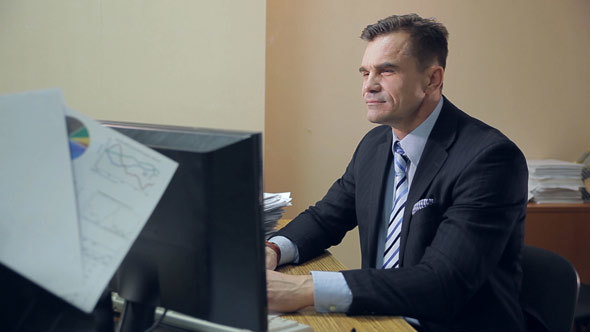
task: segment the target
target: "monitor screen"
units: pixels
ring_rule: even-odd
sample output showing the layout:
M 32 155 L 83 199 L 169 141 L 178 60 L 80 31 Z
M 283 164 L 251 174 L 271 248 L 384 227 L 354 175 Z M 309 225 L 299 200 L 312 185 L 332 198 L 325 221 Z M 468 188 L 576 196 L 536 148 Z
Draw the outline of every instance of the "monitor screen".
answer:
M 121 265 L 110 286 L 128 302 L 151 307 L 158 306 L 221 324 L 258 331 L 266 331 L 267 325 L 266 287 L 264 260 L 264 238 L 262 216 L 262 176 L 261 133 L 254 133 L 103 121 L 104 125 L 116 130 L 178 162 L 179 166 L 163 196 Z

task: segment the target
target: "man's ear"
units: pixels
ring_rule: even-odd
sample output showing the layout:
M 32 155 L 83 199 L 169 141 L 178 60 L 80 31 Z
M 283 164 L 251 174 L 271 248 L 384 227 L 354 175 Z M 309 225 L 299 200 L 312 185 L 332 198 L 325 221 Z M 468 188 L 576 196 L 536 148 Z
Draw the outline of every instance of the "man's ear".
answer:
M 434 65 L 426 69 L 427 73 L 425 77 L 425 81 L 424 90 L 425 93 L 429 93 L 441 89 L 443 83 L 444 75 L 444 68 L 438 65 Z

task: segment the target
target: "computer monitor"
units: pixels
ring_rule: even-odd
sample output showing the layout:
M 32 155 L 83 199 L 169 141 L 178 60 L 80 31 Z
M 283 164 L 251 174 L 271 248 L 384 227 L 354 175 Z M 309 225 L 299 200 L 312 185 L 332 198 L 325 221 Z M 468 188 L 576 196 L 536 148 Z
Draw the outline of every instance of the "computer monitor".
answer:
M 157 206 L 119 268 L 111 284 L 114 291 L 133 305 L 132 312 L 122 313 L 134 321 L 153 320 L 153 308 L 157 306 L 220 324 L 257 331 L 267 331 L 266 286 L 262 213 L 262 176 L 261 133 L 254 133 L 132 123 L 103 121 L 104 125 L 116 130 L 178 162 L 178 168 Z

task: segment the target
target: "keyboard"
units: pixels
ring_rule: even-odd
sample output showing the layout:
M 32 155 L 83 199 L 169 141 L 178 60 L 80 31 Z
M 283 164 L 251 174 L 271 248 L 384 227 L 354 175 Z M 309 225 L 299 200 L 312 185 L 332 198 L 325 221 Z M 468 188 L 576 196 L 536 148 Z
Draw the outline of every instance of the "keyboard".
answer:
M 268 317 L 268 331 L 271 332 L 313 332 L 313 328 L 307 325 L 298 322 L 293 320 L 284 319 L 277 315 L 269 314 Z
M 160 324 L 183 329 L 188 331 L 211 332 L 251 332 L 250 330 L 231 327 L 196 318 L 173 311 L 169 310 Z M 293 320 L 285 319 L 276 314 L 268 314 L 268 332 L 313 332 L 313 328 L 309 326 Z M 122 312 L 124 305 L 124 300 L 115 293 L 113 293 L 112 298 L 114 311 Z M 158 320 L 165 310 L 160 307 L 156 308 L 155 320 Z

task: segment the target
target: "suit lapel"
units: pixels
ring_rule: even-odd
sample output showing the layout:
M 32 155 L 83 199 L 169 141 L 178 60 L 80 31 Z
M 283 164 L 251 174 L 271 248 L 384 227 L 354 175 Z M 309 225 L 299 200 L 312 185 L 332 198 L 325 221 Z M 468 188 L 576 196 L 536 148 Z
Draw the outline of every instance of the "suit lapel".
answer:
M 363 267 L 375 267 L 376 263 L 377 246 L 379 230 L 383 223 L 383 207 L 386 177 L 390 163 L 392 139 L 392 133 L 389 131 L 382 142 L 377 146 L 374 166 L 373 171 L 375 176 L 371 177 L 373 180 L 371 184 L 370 197 L 367 197 L 368 204 L 375 204 L 376 208 L 369 210 L 370 214 L 367 219 L 369 222 L 367 236 L 369 236 L 367 249 L 368 257 L 364 257 L 363 262 L 367 261 L 368 265 Z
M 456 107 L 445 98 L 444 99 L 443 106 L 438 118 L 429 136 L 419 162 L 419 165 L 414 175 L 406 203 L 401 233 L 400 260 L 400 266 L 403 262 L 412 215 L 412 209 L 414 205 L 422 196 L 446 160 L 448 154 L 447 150 L 455 139 L 456 128 L 457 124 L 456 113 Z

